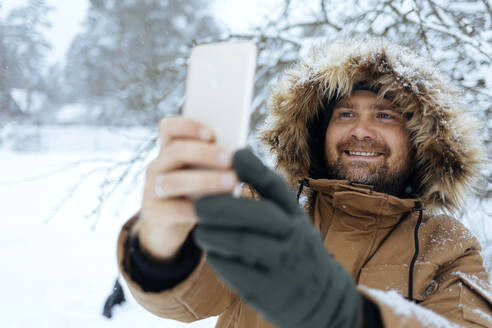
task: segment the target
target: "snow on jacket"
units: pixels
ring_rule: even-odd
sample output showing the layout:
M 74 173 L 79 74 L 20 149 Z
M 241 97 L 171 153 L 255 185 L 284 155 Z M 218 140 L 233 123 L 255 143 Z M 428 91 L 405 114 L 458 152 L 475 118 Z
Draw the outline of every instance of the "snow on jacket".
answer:
M 492 327 L 492 298 L 488 274 L 483 267 L 479 242 L 460 222 L 442 213 L 457 211 L 477 178 L 483 151 L 476 139 L 473 121 L 459 104 L 459 95 L 432 66 L 407 49 L 378 40 L 355 41 L 347 39 L 318 47 L 282 76 L 272 91 L 268 124 L 262 133 L 262 139 L 270 146 L 278 167 L 294 189 L 299 178 L 306 182 L 307 207 L 314 224 L 322 233 L 327 249 L 352 276 L 360 292 L 378 306 L 385 327 Z M 318 120 L 323 107 L 331 98 L 349 96 L 353 86 L 362 83 L 366 84 L 411 113 L 407 126 L 417 158 L 417 179 L 419 186 L 414 198 L 400 198 L 372 191 L 372 187 L 335 180 L 309 178 L 311 162 L 309 139 L 311 122 Z M 136 218 L 132 218 L 123 228 L 118 241 L 118 263 L 131 291 L 139 303 L 157 315 L 187 322 L 218 315 L 217 328 L 273 327 L 252 310 L 219 280 L 207 264 L 205 255 L 197 267 L 187 279 L 171 289 L 160 292 L 145 292 L 129 275 L 128 253 L 125 245 Z M 423 214 L 415 209 L 419 201 L 425 206 Z M 414 238 L 416 230 L 418 235 L 418 253 Z

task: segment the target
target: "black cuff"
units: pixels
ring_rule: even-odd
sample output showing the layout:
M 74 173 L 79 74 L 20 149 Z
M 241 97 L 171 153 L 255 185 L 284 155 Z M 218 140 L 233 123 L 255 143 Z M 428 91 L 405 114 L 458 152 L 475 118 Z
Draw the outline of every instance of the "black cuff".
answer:
M 149 292 L 158 292 L 170 289 L 186 279 L 197 266 L 200 260 L 202 252 L 196 245 L 194 241 L 191 232 L 174 260 L 167 262 L 157 261 L 147 256 L 140 248 L 138 237 L 130 238 L 128 243 L 130 254 L 130 268 L 126 268 L 134 281 L 138 283 L 143 290 Z
M 364 317 L 363 321 L 364 323 L 363 327 L 368 328 L 381 328 L 383 327 L 382 320 L 379 309 L 375 304 L 364 296 L 362 296 L 363 300 L 363 315 Z

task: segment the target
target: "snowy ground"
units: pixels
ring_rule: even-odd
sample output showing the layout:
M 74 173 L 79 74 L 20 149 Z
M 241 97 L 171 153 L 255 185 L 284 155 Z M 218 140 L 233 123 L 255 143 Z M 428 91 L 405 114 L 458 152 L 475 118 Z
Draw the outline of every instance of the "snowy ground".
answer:
M 115 252 L 116 239 L 119 229 L 126 219 L 138 208 L 141 185 L 135 184 L 132 192 L 126 187 L 129 196 L 122 202 L 122 194 L 115 195 L 115 199 L 109 201 L 97 223 L 85 217 L 97 203 L 101 174 L 89 178 L 58 213 L 47 222 L 53 210 L 83 174 L 101 165 L 93 162 L 75 167 L 70 163 L 84 159 L 108 158 L 126 159 L 135 143 L 122 135 L 108 132 L 104 129 L 70 128 L 42 130 L 39 136 L 43 137 L 40 145 L 25 147 L 42 149 L 37 152 L 28 151 L 18 152 L 11 151 L 12 143 L 4 145 L 0 150 L 0 203 L 3 215 L 0 233 L 0 257 L 3 263 L 0 274 L 2 295 L 0 299 L 3 327 L 136 327 L 214 327 L 215 318 L 188 325 L 156 317 L 143 309 L 137 304 L 124 285 L 127 302 L 122 306 L 116 306 L 112 321 L 100 315 L 106 296 L 110 293 L 117 271 Z M 64 167 L 73 167 L 65 172 L 32 180 L 31 178 Z
M 3 215 L 0 233 L 0 258 L 4 260 L 0 273 L 1 289 L 0 308 L 4 327 L 136 327 L 214 327 L 215 318 L 188 325 L 155 317 L 137 304 L 124 285 L 127 302 L 122 306 L 116 306 L 113 320 L 105 319 L 101 314 L 105 299 L 110 292 L 117 273 L 115 250 L 117 234 L 124 221 L 136 211 L 139 205 L 142 186 L 140 181 L 127 183 L 106 203 L 98 221 L 95 217 L 85 218 L 96 205 L 107 160 L 124 160 L 130 157 L 132 151 L 146 134 L 140 130 L 126 130 L 109 131 L 105 128 L 56 127 L 41 129 L 11 126 L 0 134 L 0 141 L 4 140 L 0 150 L 0 203 Z M 467 224 L 484 238 L 490 237 L 491 223 L 483 225 L 479 213 L 474 212 Z M 53 210 L 83 176 L 94 169 L 104 169 L 85 179 L 69 201 L 52 217 Z M 51 172 L 62 170 L 56 174 L 46 174 Z M 80 165 L 73 165 L 78 160 Z

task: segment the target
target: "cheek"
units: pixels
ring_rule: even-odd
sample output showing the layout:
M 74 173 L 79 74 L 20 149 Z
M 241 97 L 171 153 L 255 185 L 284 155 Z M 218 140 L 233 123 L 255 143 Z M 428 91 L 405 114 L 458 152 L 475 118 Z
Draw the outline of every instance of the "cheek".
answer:
M 394 155 L 401 159 L 407 159 L 409 156 L 410 142 L 407 134 L 406 131 L 402 130 L 398 130 L 387 138 L 389 146 L 392 151 Z
M 337 138 L 338 140 L 336 131 L 334 131 L 334 129 L 329 126 L 326 132 L 325 137 L 325 151 L 327 155 L 333 154 L 336 150 Z

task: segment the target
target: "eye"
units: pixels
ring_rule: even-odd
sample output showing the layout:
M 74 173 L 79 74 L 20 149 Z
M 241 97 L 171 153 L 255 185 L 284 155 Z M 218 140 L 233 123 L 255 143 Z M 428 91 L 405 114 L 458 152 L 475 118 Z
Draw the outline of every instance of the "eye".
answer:
M 376 117 L 381 119 L 388 120 L 397 120 L 397 117 L 395 115 L 387 113 L 382 112 L 378 112 L 380 113 L 377 113 Z
M 355 115 L 351 112 L 340 112 L 339 115 L 340 118 L 350 118 L 354 116 Z

